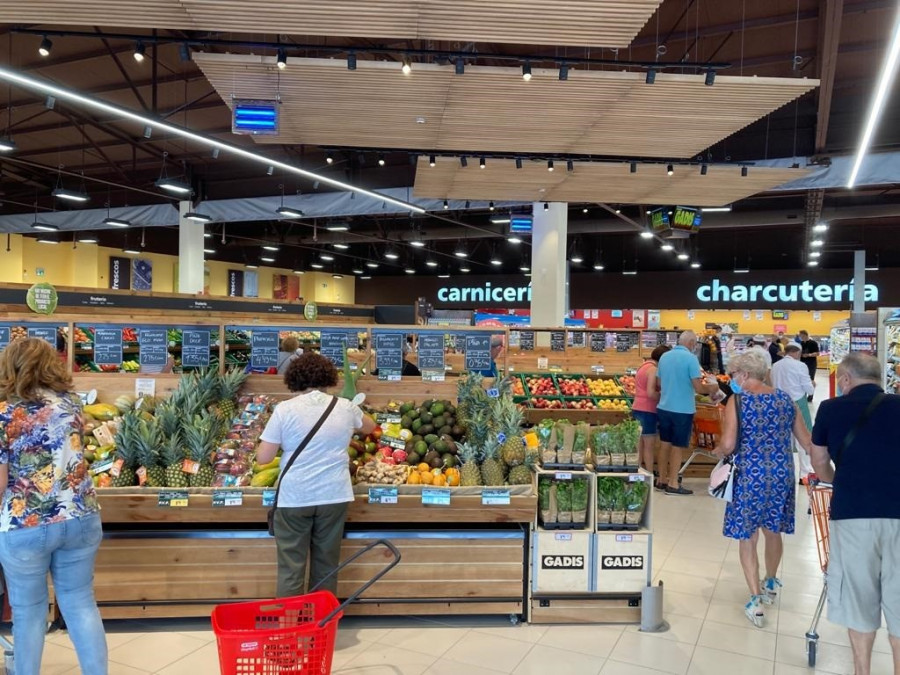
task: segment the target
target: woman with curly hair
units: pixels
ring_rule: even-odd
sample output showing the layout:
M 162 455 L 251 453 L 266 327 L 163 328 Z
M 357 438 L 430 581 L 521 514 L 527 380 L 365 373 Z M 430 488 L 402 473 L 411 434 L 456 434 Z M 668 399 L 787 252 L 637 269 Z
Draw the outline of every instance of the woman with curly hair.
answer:
M 44 340 L 31 338 L 13 341 L 0 356 L 0 485 L 6 486 L 0 506 L 0 556 L 12 608 L 17 675 L 36 675 L 40 674 L 48 603 L 47 573 L 51 573 L 54 589 L 83 673 L 107 674 L 107 643 L 93 591 L 94 562 L 102 536 L 101 521 L 92 481 L 86 470 L 81 440 L 83 428 L 81 401 L 72 392 L 72 381 L 53 347 Z
M 325 393 L 325 389 L 336 386 L 338 378 L 336 367 L 329 359 L 314 353 L 305 353 L 292 360 L 284 376 L 284 383 L 296 396 L 277 405 L 262 435 L 257 452 L 257 462 L 263 465 L 274 460 L 279 446 L 283 449 L 274 524 L 278 568 L 277 597 L 286 597 L 305 594 L 306 568 L 309 559 L 309 588 L 317 587 L 338 564 L 348 504 L 353 501 L 347 448 L 355 429 L 366 435 L 375 429 L 374 421 L 352 402 Z M 333 407 L 301 453 L 287 470 L 291 457 L 334 401 Z M 336 593 L 338 579 L 331 577 L 318 588 Z

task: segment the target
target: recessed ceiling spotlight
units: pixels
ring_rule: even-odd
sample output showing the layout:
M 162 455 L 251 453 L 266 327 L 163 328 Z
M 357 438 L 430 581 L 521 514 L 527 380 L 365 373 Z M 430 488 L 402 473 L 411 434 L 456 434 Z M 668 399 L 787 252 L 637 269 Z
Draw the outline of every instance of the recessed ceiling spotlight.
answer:
M 582 211 L 585 215 L 586 214 L 589 212 L 589 209 L 586 207 L 584 207 Z

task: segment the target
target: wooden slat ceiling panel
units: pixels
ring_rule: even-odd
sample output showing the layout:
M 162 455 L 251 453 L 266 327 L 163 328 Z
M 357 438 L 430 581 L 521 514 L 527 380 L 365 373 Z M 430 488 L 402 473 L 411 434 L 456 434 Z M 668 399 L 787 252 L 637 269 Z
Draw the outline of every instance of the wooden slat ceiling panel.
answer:
M 652 15 L 663 0 L 558 0 L 542 3 L 525 0 L 310 0 L 156 0 L 123 2 L 119 0 L 28 0 L 0 3 L 0 22 L 11 23 L 89 25 L 287 34 L 457 41 L 626 48 Z
M 689 158 L 817 86 L 818 80 L 718 76 L 713 87 L 704 86 L 702 75 L 658 74 L 655 85 L 645 85 L 643 73 L 571 70 L 568 81 L 560 82 L 556 70 L 536 69 L 530 82 L 524 82 L 517 68 L 468 67 L 462 76 L 455 75 L 452 65 L 415 64 L 411 76 L 403 76 L 397 63 L 360 61 L 356 71 L 349 71 L 342 60 L 292 59 L 275 84 L 274 57 L 210 54 L 195 54 L 195 61 L 227 104 L 233 97 L 272 98 L 279 92 L 283 103 L 281 135 L 256 139 L 261 143 L 297 143 L 354 147 L 415 148 L 454 152 L 578 154 L 672 158 Z
M 463 168 L 455 158 L 438 157 L 435 167 L 429 167 L 428 158 L 419 158 L 413 195 L 419 198 L 512 201 L 596 202 L 613 204 L 684 205 L 709 207 L 726 205 L 807 175 L 809 170 L 760 167 L 748 167 L 748 175 L 743 177 L 739 166 L 709 166 L 707 176 L 701 175 L 698 166 L 676 165 L 672 176 L 668 176 L 665 164 L 640 163 L 636 173 L 631 174 L 629 163 L 575 162 L 574 172 L 568 172 L 564 163 L 558 163 L 553 172 L 548 171 L 545 162 L 525 161 L 522 169 L 516 169 L 514 160 L 490 159 L 482 170 L 475 161 Z

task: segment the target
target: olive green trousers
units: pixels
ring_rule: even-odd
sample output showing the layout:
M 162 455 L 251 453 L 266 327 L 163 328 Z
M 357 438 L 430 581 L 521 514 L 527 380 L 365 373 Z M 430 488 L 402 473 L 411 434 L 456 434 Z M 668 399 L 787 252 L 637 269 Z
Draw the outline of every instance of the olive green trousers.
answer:
M 342 538 L 349 503 L 341 503 L 306 507 L 277 508 L 275 512 L 274 525 L 277 553 L 277 597 L 288 597 L 306 594 L 307 589 L 327 590 L 337 594 L 337 574 L 322 582 L 339 563 Z

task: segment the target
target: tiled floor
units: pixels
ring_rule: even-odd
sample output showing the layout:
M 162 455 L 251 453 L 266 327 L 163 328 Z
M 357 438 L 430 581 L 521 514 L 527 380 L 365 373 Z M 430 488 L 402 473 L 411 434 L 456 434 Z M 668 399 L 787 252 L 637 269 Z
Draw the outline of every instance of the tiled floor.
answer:
M 847 675 L 853 673 L 846 632 L 823 619 L 820 624 L 819 664 L 816 670 L 807 669 L 804 637 L 823 585 L 805 494 L 798 497 L 797 534 L 786 538 L 782 577 L 786 586 L 775 607 L 769 609 L 767 627 L 757 630 L 744 617 L 742 608 L 748 594 L 738 560 L 737 544 L 721 536 L 723 505 L 701 494 L 689 498 L 658 496 L 654 527 L 654 570 L 656 579 L 664 582 L 666 615 L 672 629 L 662 634 L 641 634 L 636 626 L 513 626 L 504 620 L 478 618 L 375 620 L 346 619 L 341 623 L 332 672 L 342 675 L 495 675 L 500 672 L 524 675 L 558 672 L 567 675 L 721 675 L 800 675 L 811 672 Z M 215 639 L 205 622 L 144 624 L 117 622 L 108 625 L 111 675 L 217 675 L 219 671 Z M 65 632 L 49 635 L 41 675 L 73 675 L 79 672 L 71 643 Z M 890 649 L 882 630 L 876 640 L 873 674 L 892 673 Z M 702 494 L 704 481 L 689 481 Z

